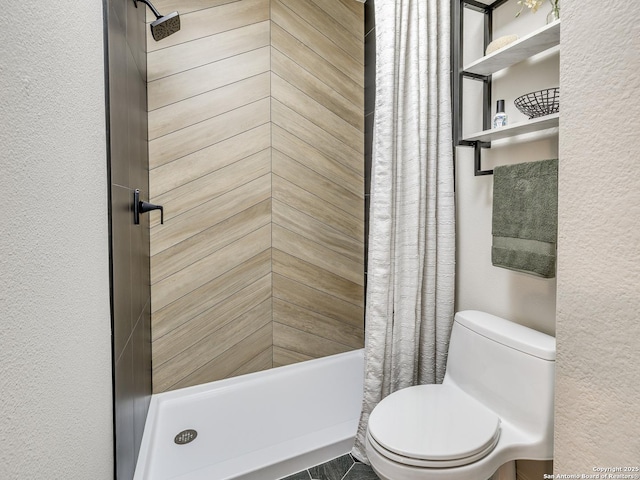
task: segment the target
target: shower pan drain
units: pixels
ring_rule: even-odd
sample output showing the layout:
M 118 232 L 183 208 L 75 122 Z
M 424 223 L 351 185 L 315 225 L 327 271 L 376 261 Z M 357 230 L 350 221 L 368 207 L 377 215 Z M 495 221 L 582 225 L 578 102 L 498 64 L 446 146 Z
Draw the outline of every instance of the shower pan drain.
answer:
M 197 436 L 197 431 L 190 429 L 182 431 L 175 436 L 174 442 L 179 445 L 184 445 L 189 443 L 193 441 Z

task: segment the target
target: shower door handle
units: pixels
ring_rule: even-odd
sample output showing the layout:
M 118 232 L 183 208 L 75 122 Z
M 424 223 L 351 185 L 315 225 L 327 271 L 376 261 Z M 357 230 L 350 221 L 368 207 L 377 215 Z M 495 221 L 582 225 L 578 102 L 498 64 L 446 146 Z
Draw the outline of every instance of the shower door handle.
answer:
M 153 204 L 140 200 L 140 190 L 135 188 L 134 193 L 134 224 L 139 225 L 139 216 L 141 213 L 145 213 L 149 212 L 153 210 L 160 210 L 161 216 L 161 224 L 163 224 L 163 206 Z

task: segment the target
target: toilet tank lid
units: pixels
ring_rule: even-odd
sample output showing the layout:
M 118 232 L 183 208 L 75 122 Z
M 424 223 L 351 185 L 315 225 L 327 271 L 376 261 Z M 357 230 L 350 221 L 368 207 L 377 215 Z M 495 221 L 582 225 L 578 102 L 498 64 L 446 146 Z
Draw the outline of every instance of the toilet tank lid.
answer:
M 460 324 L 479 334 L 499 343 L 545 360 L 555 360 L 556 354 L 556 343 L 554 337 L 513 322 L 481 311 L 469 310 L 456 313 L 455 321 Z

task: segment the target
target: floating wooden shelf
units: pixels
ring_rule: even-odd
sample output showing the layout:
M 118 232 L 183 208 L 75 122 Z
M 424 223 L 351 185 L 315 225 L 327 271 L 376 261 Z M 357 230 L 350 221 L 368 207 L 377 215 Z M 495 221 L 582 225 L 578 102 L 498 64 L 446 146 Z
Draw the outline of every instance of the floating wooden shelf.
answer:
M 560 20 L 557 20 L 525 36 L 503 48 L 479 59 L 464 67 L 464 72 L 486 76 L 518 63 L 536 54 L 558 45 L 560 41 Z
M 555 113 L 550 115 L 512 124 L 505 127 L 478 132 L 464 138 L 463 141 L 471 141 L 488 142 L 501 139 L 508 138 L 520 135 L 554 128 L 559 126 L 559 114 Z

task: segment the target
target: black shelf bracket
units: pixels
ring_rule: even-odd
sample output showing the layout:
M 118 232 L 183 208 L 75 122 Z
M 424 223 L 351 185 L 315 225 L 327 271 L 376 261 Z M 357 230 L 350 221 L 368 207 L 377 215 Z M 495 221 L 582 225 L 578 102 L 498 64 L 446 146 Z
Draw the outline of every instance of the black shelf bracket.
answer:
M 481 149 L 492 147 L 490 142 L 468 141 L 462 140 L 463 80 L 467 79 L 483 82 L 483 131 L 491 128 L 492 121 L 491 110 L 492 103 L 491 94 L 491 76 L 479 75 L 464 71 L 463 58 L 464 8 L 484 14 L 484 50 L 492 40 L 493 20 L 493 11 L 507 2 L 509 0 L 497 0 L 490 4 L 486 4 L 476 0 L 451 0 L 451 30 L 452 34 L 451 51 L 452 124 L 454 153 L 457 146 L 466 146 L 474 148 L 474 174 L 477 176 L 493 174 L 493 170 L 481 170 Z
M 482 142 L 474 142 L 474 176 L 493 175 L 493 170 L 483 170 L 481 164 L 482 151 L 483 147 Z

